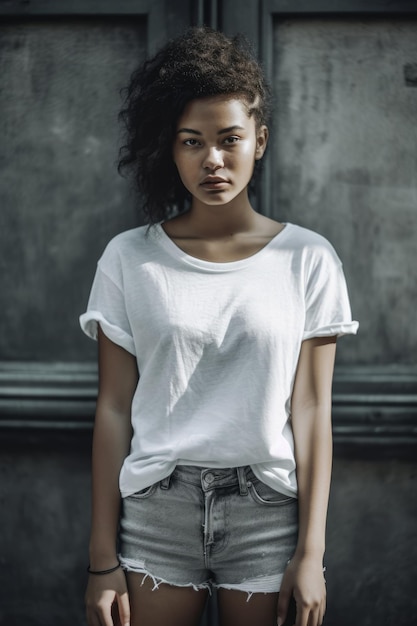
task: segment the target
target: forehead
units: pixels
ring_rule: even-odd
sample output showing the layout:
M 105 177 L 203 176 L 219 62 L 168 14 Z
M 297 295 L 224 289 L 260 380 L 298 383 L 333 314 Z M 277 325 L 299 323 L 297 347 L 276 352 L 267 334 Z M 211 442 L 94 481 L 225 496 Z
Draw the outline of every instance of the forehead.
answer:
M 249 116 L 249 109 L 246 100 L 237 96 L 228 96 L 220 95 L 218 96 L 208 97 L 191 100 L 186 106 L 177 123 L 177 127 L 179 128 L 185 125 L 192 128 L 193 124 L 201 126 L 214 125 L 221 127 L 231 126 L 236 124 L 248 126 L 253 124 L 253 116 Z

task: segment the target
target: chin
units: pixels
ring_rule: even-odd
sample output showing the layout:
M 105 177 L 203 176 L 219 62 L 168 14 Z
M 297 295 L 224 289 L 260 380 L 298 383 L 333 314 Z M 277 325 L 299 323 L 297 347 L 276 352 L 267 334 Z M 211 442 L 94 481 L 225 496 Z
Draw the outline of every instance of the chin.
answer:
M 221 206 L 226 205 L 230 203 L 235 199 L 235 195 L 231 196 L 230 194 L 226 194 L 219 192 L 211 194 L 208 198 L 207 196 L 203 198 L 198 198 L 199 201 L 208 206 Z

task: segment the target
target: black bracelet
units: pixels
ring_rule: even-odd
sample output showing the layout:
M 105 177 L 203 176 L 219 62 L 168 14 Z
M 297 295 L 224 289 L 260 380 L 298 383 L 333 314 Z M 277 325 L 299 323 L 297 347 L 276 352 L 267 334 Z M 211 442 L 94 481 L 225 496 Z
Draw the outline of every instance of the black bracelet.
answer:
M 90 565 L 88 566 L 87 571 L 89 574 L 96 575 L 105 575 L 113 572 L 120 568 L 121 566 L 120 561 L 117 565 L 111 568 L 104 570 L 91 570 Z

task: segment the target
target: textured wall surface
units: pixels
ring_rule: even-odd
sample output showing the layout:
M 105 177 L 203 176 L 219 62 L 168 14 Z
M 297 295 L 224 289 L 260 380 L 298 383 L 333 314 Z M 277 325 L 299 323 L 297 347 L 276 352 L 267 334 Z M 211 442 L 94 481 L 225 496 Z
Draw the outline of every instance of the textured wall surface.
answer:
M 417 327 L 415 323 L 415 304 L 417 300 L 417 266 L 416 262 L 417 218 L 417 90 L 406 76 L 417 57 L 417 21 L 413 19 L 356 19 L 322 20 L 299 18 L 293 20 L 277 21 L 274 32 L 274 57 L 273 80 L 278 113 L 274 121 L 272 157 L 273 187 L 271 212 L 281 220 L 295 222 L 322 233 L 330 239 L 343 261 L 350 289 L 353 313 L 361 321 L 358 340 L 341 342 L 340 361 L 352 363 L 381 364 L 394 363 L 415 364 L 417 345 Z
M 395 460 L 358 460 L 335 458 L 328 522 L 328 544 L 326 557 L 329 603 L 326 624 L 330 626 L 412 626 L 417 623 L 417 597 L 415 593 L 415 585 L 417 578 L 417 500 L 415 487 L 417 475 L 417 464 Z
M 135 224 L 137 219 L 126 181 L 119 177 L 115 166 L 119 142 L 117 116 L 122 101 L 119 92 L 144 54 L 146 39 L 144 20 L 137 20 L 134 24 L 121 20 L 67 21 L 46 20 L 0 26 L 0 136 L 0 160 L 2 171 L 0 190 L 0 247 L 2 251 L 0 270 L 0 290 L 3 303 L 0 340 L 1 360 L 77 360 L 87 357 L 94 358 L 94 348 L 80 335 L 77 318 L 85 306 L 96 263 L 105 242 L 114 234 Z
M 272 73 L 278 106 L 270 152 L 272 189 L 271 215 L 321 231 L 333 242 L 345 265 L 355 317 L 361 321 L 359 337 L 341 340 L 338 359 L 345 364 L 415 366 L 417 332 L 414 320 L 417 289 L 415 256 L 417 229 L 417 93 L 415 71 L 417 56 L 416 19 L 306 19 L 300 16 L 290 20 L 275 20 Z M 69 362 L 94 360 L 96 346 L 80 334 L 77 317 L 84 309 L 98 256 L 111 235 L 138 223 L 134 199 L 114 168 L 119 141 L 116 118 L 120 103 L 119 91 L 147 47 L 147 19 L 38 19 L 0 24 L 0 164 L 2 175 L 0 186 L 0 291 L 3 305 L 0 326 L 0 360 Z M 26 383 L 11 375 L 12 384 L 23 394 L 9 402 L 5 391 L 6 419 L 22 420 L 11 439 L 0 440 L 0 626 L 84 626 L 83 602 L 89 526 L 90 444 L 88 431 L 68 432 L 71 418 L 65 410 L 52 437 L 33 427 L 36 421 L 55 417 L 24 409 Z M 416 463 L 367 457 L 363 450 L 361 459 L 336 456 L 328 526 L 327 573 L 329 596 L 327 626 L 415 626 L 417 619 Z M 248 33 L 259 33 L 257 0 L 244 0 L 235 23 L 235 4 L 228 2 L 223 17 L 233 33 L 236 24 Z M 78 406 L 75 398 L 53 378 L 42 381 L 43 369 L 38 367 L 39 387 L 28 396 L 34 401 L 50 396 L 50 405 L 64 391 L 69 406 Z M 166 19 L 174 30 L 189 18 L 189 3 L 169 3 Z M 378 428 L 385 429 L 370 406 L 368 418 L 374 448 L 379 446 Z M 398 393 L 390 405 L 410 416 L 413 409 Z M 361 384 L 365 400 L 375 396 L 377 386 Z M 208 615 L 203 626 L 217 626 Z M 73 420 L 76 429 L 85 415 Z M 80 398 L 85 388 L 78 383 Z
M 81 626 L 84 622 L 83 598 L 86 580 L 86 561 L 88 553 L 89 510 L 89 446 L 87 442 L 82 443 L 77 439 L 71 439 L 71 443 L 60 448 L 37 441 L 35 445 L 19 447 L 10 446 L 0 452 L 0 500 L 1 518 L 0 587 L 0 626 Z

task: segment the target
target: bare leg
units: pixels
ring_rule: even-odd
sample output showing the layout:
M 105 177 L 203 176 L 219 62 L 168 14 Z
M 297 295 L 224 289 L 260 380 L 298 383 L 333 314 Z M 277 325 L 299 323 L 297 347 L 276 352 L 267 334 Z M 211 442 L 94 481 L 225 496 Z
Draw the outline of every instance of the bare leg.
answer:
M 277 611 L 278 593 L 253 593 L 248 602 L 248 593 L 234 590 L 218 589 L 218 599 L 220 619 L 221 626 L 276 626 L 277 622 Z M 284 626 L 294 626 L 296 617 L 295 606 L 293 599 L 290 603 L 288 614 Z
M 220 588 L 218 591 L 218 597 L 220 620 L 221 626 L 276 626 L 277 620 L 276 612 L 278 597 L 278 593 L 254 593 L 247 602 L 248 596 L 247 592 L 232 590 L 228 590 Z
M 191 587 L 181 587 L 164 584 L 160 584 L 157 589 L 153 590 L 154 584 L 151 578 L 146 578 L 142 585 L 145 575 L 129 572 L 127 576 L 131 613 L 131 626 L 198 626 L 206 602 L 208 591 L 204 590 L 197 591 Z

